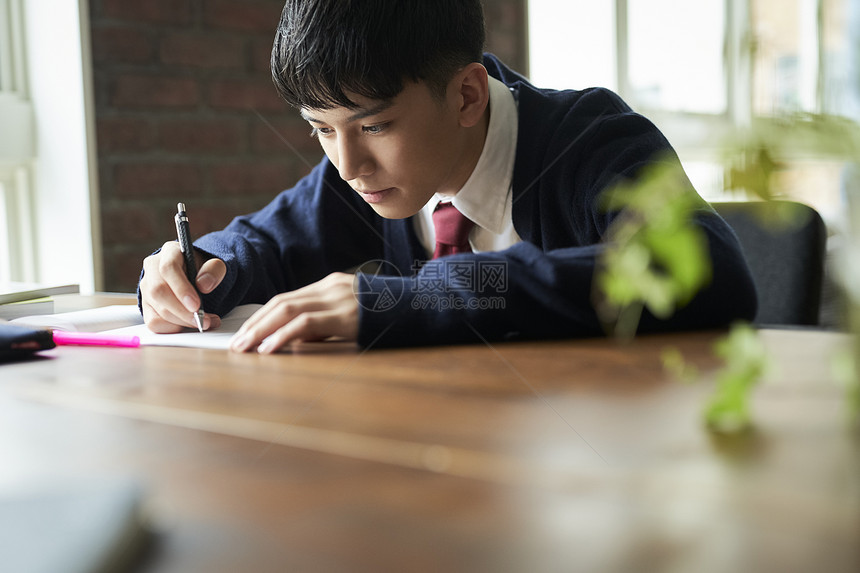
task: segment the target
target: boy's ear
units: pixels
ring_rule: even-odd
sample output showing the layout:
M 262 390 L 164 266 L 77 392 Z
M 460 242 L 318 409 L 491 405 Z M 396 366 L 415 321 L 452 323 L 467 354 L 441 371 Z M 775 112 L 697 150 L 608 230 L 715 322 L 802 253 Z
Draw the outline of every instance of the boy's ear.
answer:
M 457 92 L 457 98 L 460 123 L 462 127 L 472 127 L 480 122 L 488 106 L 489 100 L 488 75 L 485 67 L 481 63 L 473 62 L 468 65 L 457 73 L 454 79 Z

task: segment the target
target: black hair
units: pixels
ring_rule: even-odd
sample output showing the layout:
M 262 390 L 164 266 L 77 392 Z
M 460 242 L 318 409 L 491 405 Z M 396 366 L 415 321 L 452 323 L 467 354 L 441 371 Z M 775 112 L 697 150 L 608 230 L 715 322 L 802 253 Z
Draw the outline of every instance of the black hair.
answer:
M 480 0 L 287 0 L 275 36 L 271 60 L 272 78 L 280 94 L 292 107 L 309 109 L 356 108 L 357 104 L 348 97 L 347 92 L 376 100 L 391 100 L 402 91 L 405 81 L 424 81 L 435 96 L 441 99 L 451 78 L 458 70 L 472 62 L 481 62 L 485 36 L 483 12 Z

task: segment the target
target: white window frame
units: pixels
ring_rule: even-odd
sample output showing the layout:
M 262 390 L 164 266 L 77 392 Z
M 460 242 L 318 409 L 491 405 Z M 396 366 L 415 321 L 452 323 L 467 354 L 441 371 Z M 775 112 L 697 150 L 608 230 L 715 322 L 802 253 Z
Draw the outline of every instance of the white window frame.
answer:
M 628 0 L 615 0 L 617 56 L 617 78 L 619 95 L 665 128 L 679 148 L 710 151 L 708 140 L 713 140 L 715 135 L 725 136 L 739 128 L 746 128 L 755 123 L 771 123 L 773 118 L 755 115 L 752 108 L 753 94 L 753 71 L 752 52 L 753 32 L 750 27 L 750 0 L 724 0 L 726 30 L 724 40 L 727 111 L 723 114 L 698 114 L 650 109 L 642 102 L 638 102 L 629 82 L 627 34 Z M 824 53 L 822 27 L 823 0 L 794 0 L 800 6 L 801 40 L 806 46 L 800 52 L 802 58 L 799 66 L 801 91 L 800 96 L 802 112 L 823 113 L 823 60 Z M 707 140 L 702 138 L 700 134 L 707 134 Z
M 26 83 L 24 60 L 23 56 L 22 19 L 21 0 L 0 0 L 0 29 L 3 33 L 0 37 L 0 93 L 7 94 L 23 93 Z
M 0 0 L 0 131 L 4 132 L 0 140 L 0 262 L 0 280 L 78 283 L 84 293 L 100 289 L 102 284 L 100 233 L 88 1 L 58 2 L 54 0 Z
M 712 157 L 719 150 L 719 145 L 736 129 L 749 127 L 753 121 L 752 110 L 752 66 L 750 44 L 752 34 L 748 15 L 750 7 L 748 0 L 724 0 L 725 20 L 724 44 L 725 62 L 726 111 L 722 114 L 701 114 L 685 112 L 674 112 L 658 109 L 649 109 L 645 103 L 638 102 L 629 80 L 627 35 L 628 37 L 628 0 L 615 0 L 616 20 L 617 82 L 619 95 L 633 107 L 646 115 L 662 128 L 681 155 L 696 159 Z
M 779 119 L 765 116 L 755 116 L 753 108 L 753 35 L 750 18 L 751 0 L 724 0 L 725 20 L 724 46 L 726 109 L 722 114 L 693 113 L 649 108 L 647 102 L 638 100 L 629 80 L 628 41 L 628 0 L 604 0 L 613 3 L 615 29 L 606 31 L 614 35 L 615 70 L 615 90 L 632 107 L 653 121 L 666 135 L 684 161 L 719 161 L 725 142 L 740 131 L 751 127 L 779 125 Z M 792 0 L 800 4 L 801 40 L 805 45 L 799 67 L 803 89 L 800 95 L 802 112 L 824 113 L 824 74 L 823 0 Z M 804 148 L 804 138 L 792 138 L 793 152 L 800 156 L 816 156 L 816 149 Z
M 0 138 L 0 231 L 0 280 L 21 280 L 32 281 L 36 279 L 35 256 L 35 237 L 31 204 L 31 179 L 30 172 L 35 155 L 35 127 L 32 105 L 28 98 L 23 29 L 23 9 L 22 0 L 0 0 L 0 130 L 4 134 Z

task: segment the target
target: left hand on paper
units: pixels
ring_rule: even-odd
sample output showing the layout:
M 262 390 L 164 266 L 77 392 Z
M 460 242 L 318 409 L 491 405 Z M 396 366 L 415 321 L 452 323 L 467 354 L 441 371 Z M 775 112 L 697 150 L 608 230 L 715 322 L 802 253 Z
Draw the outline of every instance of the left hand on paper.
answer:
M 276 352 L 293 341 L 318 341 L 333 337 L 353 341 L 357 339 L 358 329 L 358 303 L 353 290 L 353 275 L 342 273 L 334 273 L 317 282 L 293 291 L 276 295 L 248 319 L 234 336 L 231 342 L 231 350 L 242 352 L 257 348 L 258 353 L 267 354 Z

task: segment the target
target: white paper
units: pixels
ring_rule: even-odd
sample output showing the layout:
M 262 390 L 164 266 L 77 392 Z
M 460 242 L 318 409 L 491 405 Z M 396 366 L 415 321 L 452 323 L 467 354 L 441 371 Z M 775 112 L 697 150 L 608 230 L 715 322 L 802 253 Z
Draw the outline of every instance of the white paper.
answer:
M 127 335 L 138 336 L 142 346 L 163 346 L 186 347 L 216 349 L 229 349 L 229 344 L 232 337 L 246 320 L 263 305 L 257 304 L 247 304 L 238 307 L 223 317 L 218 328 L 200 332 L 191 329 L 179 333 L 167 334 L 153 333 L 143 324 L 113 329 L 105 331 L 105 334 Z
M 191 329 L 178 333 L 170 334 L 154 334 L 145 324 L 136 305 L 114 305 L 85 310 L 49 315 L 41 315 L 19 318 L 10 322 L 36 327 L 50 328 L 75 332 L 102 332 L 108 334 L 139 336 L 142 345 L 224 349 L 228 349 L 230 340 L 248 318 L 263 305 L 260 304 L 246 304 L 238 307 L 223 317 L 219 328 L 208 330 L 202 333 Z

